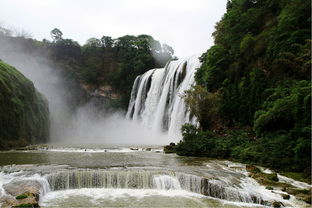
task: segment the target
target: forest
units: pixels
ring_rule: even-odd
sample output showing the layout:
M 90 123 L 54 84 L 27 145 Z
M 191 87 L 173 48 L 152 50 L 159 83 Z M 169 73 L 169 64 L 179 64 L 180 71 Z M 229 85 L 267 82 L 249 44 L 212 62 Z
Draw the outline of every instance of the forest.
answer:
M 197 85 L 185 93 L 184 98 L 190 110 L 199 120 L 200 128 L 187 123 L 182 128 L 183 140 L 174 147 L 174 151 L 181 155 L 234 159 L 241 162 L 258 164 L 280 170 L 304 172 L 303 177 L 310 177 L 311 173 L 311 51 L 311 2 L 307 0 L 233 0 L 227 2 L 227 11 L 221 20 L 216 24 L 213 36 L 215 41 L 214 45 L 203 54 L 201 58 L 202 64 L 196 74 Z
M 16 34 L 12 31 L 2 27 L 0 30 L 0 41 L 3 43 L 10 43 L 13 52 L 13 48 L 20 48 L 24 51 L 35 56 L 45 57 L 49 60 L 49 64 L 54 66 L 65 79 L 72 94 L 80 94 L 75 96 L 71 95 L 71 102 L 74 106 L 82 102 L 76 99 L 84 93 L 95 96 L 95 91 L 104 86 L 104 90 L 108 92 L 109 95 L 106 103 L 111 107 L 126 109 L 128 104 L 132 85 L 136 76 L 156 67 L 162 67 L 170 60 L 174 58 L 174 51 L 172 47 L 166 44 L 162 44 L 149 35 L 142 34 L 137 36 L 127 35 L 114 39 L 109 36 L 102 36 L 102 38 L 89 38 L 82 47 L 78 42 L 71 39 L 65 39 L 61 30 L 55 27 L 50 33 L 52 41 L 44 39 L 41 41 L 29 38 L 27 33 L 23 34 Z M 73 91 L 82 91 L 83 93 L 78 93 Z

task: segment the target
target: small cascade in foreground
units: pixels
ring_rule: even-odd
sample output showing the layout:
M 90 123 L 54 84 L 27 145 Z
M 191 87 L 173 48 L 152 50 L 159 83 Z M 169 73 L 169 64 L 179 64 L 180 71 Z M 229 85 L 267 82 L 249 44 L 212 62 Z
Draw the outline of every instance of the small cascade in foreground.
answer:
M 173 189 L 174 190 L 180 190 L 181 188 L 180 182 L 179 182 L 177 178 L 172 176 L 166 175 L 160 175 L 158 176 L 154 176 L 153 180 L 156 187 L 156 189 L 165 190 Z
M 196 119 L 190 115 L 186 108 L 185 104 L 182 97 L 185 91 L 189 89 L 195 82 L 194 76 L 196 69 L 200 67 L 199 56 L 193 56 L 191 57 L 169 62 L 165 68 L 152 69 L 137 77 L 133 85 L 127 114 L 127 118 L 141 123 L 144 127 L 157 132 L 168 132 L 168 135 L 171 140 L 179 141 L 181 138 L 180 128 L 185 123 L 196 123 Z
M 143 189 L 174 190 L 184 190 L 213 197 L 230 201 L 250 203 L 263 204 L 263 198 L 257 193 L 251 193 L 243 191 L 242 189 L 226 187 L 219 181 L 207 179 L 202 177 L 184 173 L 161 170 L 82 170 L 70 170 L 66 171 L 63 171 L 48 175 L 46 177 L 52 191 L 85 188 L 110 188 Z

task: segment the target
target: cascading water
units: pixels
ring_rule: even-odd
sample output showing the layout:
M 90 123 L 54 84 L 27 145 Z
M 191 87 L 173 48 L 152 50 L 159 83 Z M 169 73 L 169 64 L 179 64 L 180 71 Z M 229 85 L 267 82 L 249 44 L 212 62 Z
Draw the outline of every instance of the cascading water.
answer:
M 146 189 L 169 190 L 184 190 L 212 197 L 231 201 L 262 204 L 263 200 L 260 194 L 254 193 L 249 193 L 242 190 L 226 187 L 217 180 L 211 180 L 194 175 L 176 172 L 161 170 L 138 170 L 134 171 L 122 170 L 76 170 L 74 171 L 63 171 L 45 176 L 48 182 L 52 191 L 73 189 L 90 188 L 106 188 L 129 189 Z
M 160 175 L 158 176 L 154 176 L 153 180 L 155 185 L 157 189 L 165 190 L 172 189 L 177 190 L 181 189 L 181 186 L 179 180 L 175 177 L 167 175 Z
M 126 189 L 137 189 L 174 190 L 183 190 L 217 198 L 231 201 L 253 203 L 261 204 L 263 201 L 262 196 L 256 193 L 249 193 L 239 189 L 234 189 L 225 187 L 224 184 L 220 184 L 219 181 L 207 179 L 199 176 L 166 170 L 126 170 L 122 169 L 102 170 L 81 170 L 78 169 L 74 170 L 68 170 L 58 171 L 54 173 L 41 176 L 37 174 L 30 176 L 21 176 L 17 179 L 15 173 L 11 174 L 4 174 L 0 172 L 6 179 L 4 184 L 0 184 L 1 195 L 5 193 L 5 187 L 15 185 L 25 187 L 29 187 L 33 186 L 39 188 L 41 197 L 51 191 L 68 190 L 72 189 L 91 188 Z M 22 172 L 17 172 L 18 175 L 25 174 Z
M 60 198 L 63 193 L 73 197 L 71 202 L 75 203 L 75 197 L 85 193 L 88 201 L 93 194 L 97 194 L 94 200 L 102 198 L 108 199 L 116 193 L 120 197 L 145 197 L 155 196 L 153 200 L 161 196 L 164 197 L 176 196 L 185 197 L 191 196 L 197 199 L 201 198 L 204 200 L 213 198 L 220 199 L 224 202 L 229 203 L 244 203 L 261 204 L 270 206 L 273 201 L 280 201 L 288 205 L 294 205 L 294 207 L 300 207 L 300 202 L 294 201 L 283 200 L 280 194 L 285 192 L 276 191 L 272 192 L 259 185 L 254 179 L 247 177 L 247 173 L 244 166 L 232 166 L 232 163 L 217 161 L 209 161 L 207 165 L 198 167 L 192 166 L 197 171 L 185 169 L 189 166 L 168 168 L 160 167 L 132 167 L 118 166 L 97 169 L 72 167 L 64 165 L 27 165 L 3 166 L 0 170 L 0 204 L 21 194 L 28 190 L 36 190 L 40 191 L 39 202 L 42 206 L 47 205 L 51 202 Z M 304 187 L 310 188 L 310 185 L 303 183 Z M 219 170 L 216 173 L 214 169 Z M 135 193 L 130 196 L 129 193 Z M 289 180 L 285 176 L 285 180 Z
M 184 102 L 182 96 L 186 90 L 190 89 L 195 82 L 194 76 L 196 69 L 200 67 L 199 56 L 193 56 L 191 57 L 169 62 L 165 68 L 152 69 L 137 77 L 133 86 L 127 114 L 127 118 L 132 119 L 137 122 L 140 122 L 145 127 L 157 132 L 167 132 L 170 141 L 179 141 L 181 138 L 180 128 L 185 123 L 192 123 L 196 124 L 196 118 L 192 117 L 187 110 Z

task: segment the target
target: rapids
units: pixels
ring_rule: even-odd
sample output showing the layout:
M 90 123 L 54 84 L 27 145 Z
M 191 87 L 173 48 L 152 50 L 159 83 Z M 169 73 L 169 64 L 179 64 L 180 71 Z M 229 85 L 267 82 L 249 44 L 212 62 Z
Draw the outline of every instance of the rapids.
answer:
M 10 151 L 0 152 L 0 202 L 8 194 L 6 190 L 8 185 L 22 181 L 35 182 L 40 184 L 40 205 L 47 207 L 60 206 L 100 206 L 102 202 L 112 206 L 126 207 L 131 202 L 132 206 L 143 207 L 147 205 L 157 207 L 177 207 L 223 207 L 262 206 L 271 201 L 280 201 L 288 207 L 305 207 L 297 201 L 293 197 L 289 200 L 283 200 L 279 193 L 274 193 L 260 185 L 256 181 L 249 177 L 244 164 L 235 163 L 224 160 L 213 160 L 205 158 L 195 158 L 166 154 L 156 151 L 159 147 L 146 148 L 140 146 L 137 151 L 129 147 L 106 147 L 99 145 L 88 146 L 83 153 L 79 147 L 69 147 L 53 145 L 47 146 L 46 145 L 36 150 L 22 151 Z M 290 180 L 287 177 L 281 176 L 284 181 Z

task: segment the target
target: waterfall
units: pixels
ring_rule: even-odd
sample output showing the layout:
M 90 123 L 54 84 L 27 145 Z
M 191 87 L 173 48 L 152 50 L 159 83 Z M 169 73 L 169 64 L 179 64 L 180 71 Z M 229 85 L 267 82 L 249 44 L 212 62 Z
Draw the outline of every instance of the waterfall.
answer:
M 172 176 L 166 175 L 160 175 L 158 176 L 154 176 L 153 181 L 154 179 L 154 184 L 155 184 L 157 189 L 166 190 L 172 189 L 175 190 L 180 190 L 181 188 L 180 182 L 179 182 L 177 178 Z
M 260 193 L 247 192 L 242 189 L 231 187 L 227 187 L 227 185 L 220 183 L 220 181 L 209 179 L 194 175 L 164 170 L 67 170 L 47 175 L 46 178 L 52 191 L 85 188 L 110 188 L 143 189 L 175 190 L 184 190 L 217 198 L 232 201 L 250 203 L 263 204 L 264 202 Z
M 184 102 L 182 96 L 186 90 L 188 90 L 195 82 L 194 76 L 196 69 L 200 67 L 199 56 L 193 56 L 191 57 L 169 62 L 164 68 L 152 69 L 137 77 L 133 86 L 127 113 L 127 118 L 132 119 L 137 122 L 141 122 L 144 127 L 157 132 L 166 132 L 170 140 L 179 141 L 181 138 L 180 128 L 185 123 L 192 123 L 196 124 L 196 118 L 192 117 L 187 110 Z

